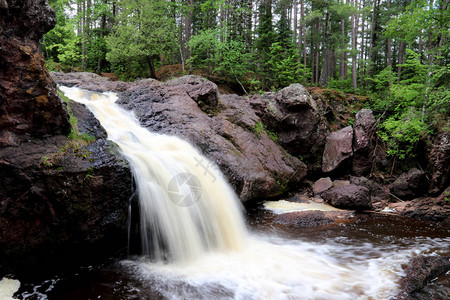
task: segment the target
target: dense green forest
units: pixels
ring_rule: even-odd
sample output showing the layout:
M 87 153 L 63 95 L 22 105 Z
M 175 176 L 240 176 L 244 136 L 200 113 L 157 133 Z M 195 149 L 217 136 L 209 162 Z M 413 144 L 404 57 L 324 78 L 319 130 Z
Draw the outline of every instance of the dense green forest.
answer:
M 158 68 L 177 65 L 182 75 L 200 71 L 206 77 L 223 79 L 240 85 L 243 91 L 276 90 L 295 82 L 370 96 L 369 104 L 379 115 L 379 134 L 389 145 L 391 154 L 401 159 L 411 154 L 420 138 L 430 135 L 436 128 L 448 127 L 450 100 L 449 86 L 450 76 L 449 64 L 450 18 L 449 0 L 142 0 L 49 0 L 57 14 L 58 25 L 44 37 L 42 50 L 50 70 L 81 70 L 114 73 L 124 80 L 142 77 L 157 77 Z

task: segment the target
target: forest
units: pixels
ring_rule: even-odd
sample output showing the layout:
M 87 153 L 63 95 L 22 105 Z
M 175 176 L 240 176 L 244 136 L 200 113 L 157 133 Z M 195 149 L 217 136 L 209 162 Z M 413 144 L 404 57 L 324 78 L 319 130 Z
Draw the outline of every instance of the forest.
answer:
M 450 104 L 449 82 L 450 76 L 449 63 L 450 13 L 448 0 L 206 0 L 50 0 L 50 4 L 56 11 L 58 22 L 55 28 L 44 36 L 41 49 L 49 69 L 55 71 L 89 71 L 99 73 L 115 73 L 122 81 L 145 77 L 157 78 L 158 70 L 176 66 L 179 71 L 176 75 L 196 73 L 213 80 L 222 80 L 235 83 L 245 94 L 271 90 L 277 90 L 297 82 L 307 86 L 316 86 L 369 97 L 366 105 L 373 109 L 378 118 L 378 134 L 389 145 L 389 154 L 400 159 L 412 156 L 419 140 L 432 134 L 437 128 L 449 130 L 448 119 Z

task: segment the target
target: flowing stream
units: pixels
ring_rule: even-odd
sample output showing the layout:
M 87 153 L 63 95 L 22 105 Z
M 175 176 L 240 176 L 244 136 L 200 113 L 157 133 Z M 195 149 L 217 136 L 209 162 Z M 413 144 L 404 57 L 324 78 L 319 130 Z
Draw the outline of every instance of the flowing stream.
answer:
M 403 265 L 415 254 L 445 251 L 450 241 L 448 237 L 431 237 L 390 238 L 389 234 L 368 239 L 370 232 L 358 239 L 343 236 L 337 231 L 306 231 L 302 234 L 282 234 L 278 228 L 267 225 L 262 231 L 257 224 L 250 232 L 245 224 L 240 202 L 218 169 L 190 144 L 176 137 L 152 133 L 141 127 L 133 114 L 122 109 L 115 103 L 117 96 L 112 93 L 98 94 L 76 88 L 61 87 L 67 97 L 88 106 L 108 133 L 108 138 L 118 144 L 124 156 L 128 159 L 136 181 L 139 196 L 142 257 L 122 261 L 114 266 L 114 272 L 120 272 L 122 279 L 108 279 L 115 288 L 107 293 L 119 295 L 117 299 L 350 299 L 388 299 L 398 293 L 398 280 L 404 273 Z M 65 298 L 72 299 L 66 294 Z

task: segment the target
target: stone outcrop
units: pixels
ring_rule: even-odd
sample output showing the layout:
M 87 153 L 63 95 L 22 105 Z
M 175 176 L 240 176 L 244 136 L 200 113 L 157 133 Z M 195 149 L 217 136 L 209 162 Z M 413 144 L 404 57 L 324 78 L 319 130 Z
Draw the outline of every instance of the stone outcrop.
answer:
M 371 170 L 372 165 L 371 160 L 371 154 L 374 148 L 375 140 L 376 121 L 371 110 L 367 109 L 362 109 L 355 115 L 354 133 L 353 150 L 354 154 L 352 160 L 352 171 L 354 175 L 360 176 L 369 174 Z
M 321 158 L 325 143 L 325 139 L 328 134 L 328 126 L 327 122 L 320 111 L 315 101 L 301 84 L 293 84 L 275 93 L 266 93 L 262 96 L 255 95 L 250 97 L 249 101 L 251 106 L 255 109 L 257 115 L 262 119 L 263 123 L 268 125 L 271 130 L 278 133 L 278 141 L 282 147 L 288 151 L 291 155 L 298 157 L 302 157 L 304 161 L 308 163 L 309 169 L 312 173 L 320 172 L 321 164 Z
M 44 60 L 38 50 L 40 40 L 45 32 L 51 29 L 56 23 L 55 13 L 45 0 L 0 0 L 0 238 L 0 279 L 5 273 L 12 272 L 17 276 L 31 274 L 33 270 L 42 273 L 86 261 L 87 257 L 92 258 L 99 254 L 104 255 L 109 251 L 116 251 L 124 246 L 126 239 L 125 221 L 129 199 L 132 193 L 131 171 L 115 150 L 115 146 L 106 141 L 106 134 L 92 114 L 84 106 L 71 103 L 71 111 L 79 120 L 77 129 L 94 137 L 95 141 L 87 142 L 81 138 L 67 139 L 71 128 L 65 102 L 59 98 L 55 84 L 44 66 Z
M 402 200 L 410 200 L 422 196 L 427 190 L 427 180 L 426 175 L 423 171 L 413 168 L 407 172 L 400 175 L 390 186 L 390 192 L 398 198 Z
M 325 149 L 323 153 L 322 167 L 322 171 L 326 173 L 334 170 L 338 167 L 345 161 L 353 155 L 353 129 L 350 125 L 338 131 L 331 133 L 326 140 Z
M 57 134 L 68 134 L 70 127 L 67 114 L 55 90 L 55 85 L 44 66 L 44 60 L 38 49 L 40 40 L 45 32 L 53 28 L 56 23 L 56 15 L 45 0 L 20 0 L 16 1 L 4 0 L 0 2 L 0 135 L 0 147 L 15 146 L 34 137 L 40 137 Z
M 330 204 L 335 207 L 346 209 L 361 210 L 371 209 L 372 207 L 370 196 L 370 190 L 362 186 L 358 186 L 353 184 L 349 184 L 347 185 L 343 185 L 331 188 L 322 194 L 323 199 Z
M 0 272 L 7 272 L 9 266 L 15 267 L 14 273 L 26 272 L 29 265 L 46 264 L 47 269 L 58 268 L 59 261 L 66 260 L 68 255 L 72 258 L 70 263 L 79 262 L 87 257 L 79 253 L 88 253 L 93 257 L 100 252 L 117 250 L 125 246 L 126 236 L 125 228 L 127 209 L 132 187 L 131 174 L 127 165 L 117 153 L 116 146 L 105 140 L 106 134 L 93 116 L 83 105 L 73 104 L 73 112 L 79 120 L 79 127 L 82 132 L 93 134 L 97 140 L 87 145 L 81 140 L 69 140 L 64 136 L 57 135 L 46 139 L 36 139 L 17 147 L 8 147 L 0 148 L 0 217 Z M 91 131 L 84 131 L 83 128 L 90 128 Z M 95 132 L 91 128 L 98 128 Z
M 80 76 L 75 74 L 55 74 L 55 80 L 61 84 L 78 81 L 76 85 L 80 87 L 101 90 L 106 86 L 112 90 L 120 91 L 118 103 L 128 110 L 133 110 L 143 126 L 154 132 L 180 136 L 188 140 L 200 148 L 203 153 L 217 164 L 237 192 L 242 201 L 272 197 L 279 195 L 285 192 L 288 186 L 298 184 L 306 174 L 306 166 L 298 159 L 292 156 L 271 139 L 268 129 L 263 126 L 261 118 L 256 114 L 245 98 L 235 95 L 220 95 L 215 84 L 203 78 L 196 76 L 184 76 L 164 83 L 152 80 L 142 80 L 127 84 L 119 82 L 108 82 L 104 84 L 102 79 L 91 78 L 88 82 L 80 80 Z M 112 88 L 113 84 L 120 88 Z M 210 168 L 216 166 L 204 166 Z

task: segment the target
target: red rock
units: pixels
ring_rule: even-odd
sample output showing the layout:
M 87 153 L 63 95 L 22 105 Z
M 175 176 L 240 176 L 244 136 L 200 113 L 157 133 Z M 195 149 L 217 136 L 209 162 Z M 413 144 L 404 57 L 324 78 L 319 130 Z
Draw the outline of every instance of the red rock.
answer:
M 323 155 L 322 167 L 322 171 L 326 173 L 334 170 L 340 166 L 342 162 L 353 155 L 353 150 L 352 146 L 353 142 L 353 129 L 350 125 L 338 131 L 331 133 L 326 140 L 325 149 Z

